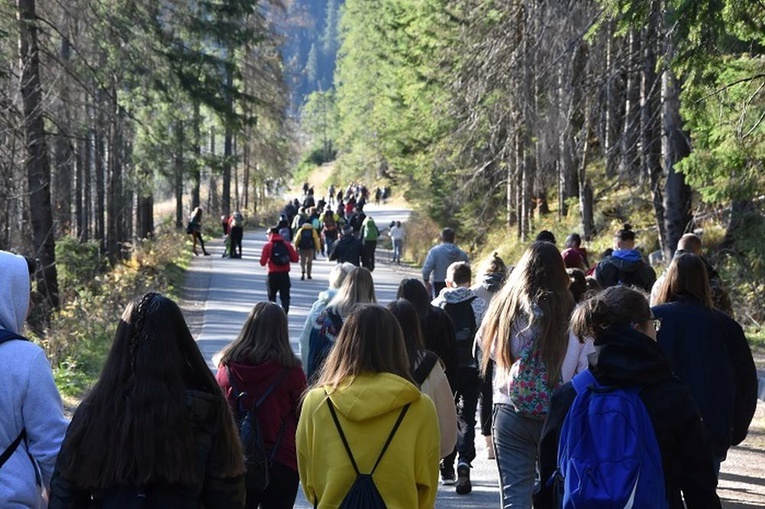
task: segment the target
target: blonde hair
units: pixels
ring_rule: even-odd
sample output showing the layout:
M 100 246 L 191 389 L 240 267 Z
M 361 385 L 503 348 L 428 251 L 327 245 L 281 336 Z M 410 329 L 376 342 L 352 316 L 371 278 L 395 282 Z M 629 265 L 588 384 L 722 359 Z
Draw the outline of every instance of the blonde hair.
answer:
M 357 304 L 373 303 L 377 302 L 374 290 L 374 285 L 371 272 L 367 269 L 362 267 L 355 267 L 346 276 L 342 284 L 335 295 L 328 303 L 327 308 L 333 311 L 342 317 L 348 315 L 352 307 Z
M 354 265 L 348 262 L 343 262 L 335 265 L 330 271 L 328 278 L 329 286 L 332 288 L 339 289 L 346 277 L 355 267 Z
M 554 382 L 558 380 L 568 344 L 568 322 L 574 306 L 573 298 L 569 290 L 569 278 L 559 251 L 553 244 L 546 242 L 534 242 L 526 251 L 504 285 L 492 300 L 483 322 L 484 332 L 484 352 L 495 351 L 495 360 L 499 369 L 509 370 L 515 360 L 511 351 L 512 337 L 523 328 L 535 331 L 535 345 L 547 369 L 548 382 Z M 486 354 L 483 358 L 483 368 L 485 372 L 490 360 Z
M 335 388 L 346 380 L 351 380 L 362 373 L 391 373 L 414 383 L 410 373 L 410 365 L 402 332 L 397 320 L 391 311 L 377 304 L 361 304 L 353 307 L 346 319 L 335 343 L 321 370 L 317 385 Z
M 284 367 L 293 367 L 301 364 L 293 352 L 289 342 L 288 324 L 286 315 L 280 306 L 270 302 L 259 302 L 253 308 L 249 314 L 237 339 L 225 348 L 222 353 L 221 364 L 228 365 L 232 362 L 239 362 L 254 365 L 258 365 L 268 361 L 273 361 Z

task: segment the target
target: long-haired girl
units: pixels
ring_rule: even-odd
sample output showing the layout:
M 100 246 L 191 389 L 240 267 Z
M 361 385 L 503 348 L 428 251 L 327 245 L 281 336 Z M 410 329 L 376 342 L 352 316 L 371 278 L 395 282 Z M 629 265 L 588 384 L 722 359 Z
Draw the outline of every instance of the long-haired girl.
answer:
M 157 293 L 149 293 L 127 305 L 118 326 L 114 341 L 98 381 L 76 411 L 62 446 L 52 483 L 50 509 L 69 508 L 133 507 L 140 501 L 151 507 L 197 508 L 202 507 L 244 507 L 243 459 L 238 434 L 226 401 L 192 337 L 176 303 Z
M 276 509 L 293 507 L 298 487 L 298 479 L 294 437 L 297 423 L 299 401 L 306 387 L 306 379 L 299 362 L 290 347 L 286 315 L 280 306 L 269 302 L 260 302 L 253 307 L 237 339 L 224 349 L 217 374 L 217 380 L 227 397 L 233 411 L 247 410 L 270 389 L 270 393 L 263 401 L 257 412 L 267 454 L 273 458 L 270 470 L 270 482 L 264 491 L 247 490 L 247 509 Z

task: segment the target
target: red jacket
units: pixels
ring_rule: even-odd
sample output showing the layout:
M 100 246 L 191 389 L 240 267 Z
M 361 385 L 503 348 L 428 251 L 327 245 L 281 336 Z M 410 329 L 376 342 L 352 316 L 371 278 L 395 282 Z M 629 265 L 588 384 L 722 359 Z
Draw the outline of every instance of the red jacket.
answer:
M 289 253 L 290 261 L 294 263 L 299 261 L 298 253 L 292 245 L 284 240 L 283 237 L 277 234 L 269 234 L 269 241 L 264 246 L 261 254 L 260 261 L 261 266 L 267 266 L 267 273 L 278 272 L 290 272 L 290 264 L 282 265 L 277 265 L 272 262 L 271 257 L 274 242 L 283 242 L 287 247 Z
M 262 432 L 266 449 L 270 452 L 278 435 L 282 420 L 285 419 L 285 427 L 275 460 L 290 468 L 297 470 L 297 464 L 295 448 L 295 436 L 302 395 L 306 388 L 306 377 L 299 363 L 298 365 L 290 368 L 288 372 L 262 404 L 258 411 L 258 419 Z M 231 363 L 229 368 L 239 391 L 249 393 L 243 399 L 244 408 L 249 408 L 266 390 L 276 379 L 284 368 L 272 360 L 259 365 L 253 365 L 241 363 Z M 233 393 L 225 366 L 220 365 L 216 377 L 235 415 L 237 411 L 236 397 Z

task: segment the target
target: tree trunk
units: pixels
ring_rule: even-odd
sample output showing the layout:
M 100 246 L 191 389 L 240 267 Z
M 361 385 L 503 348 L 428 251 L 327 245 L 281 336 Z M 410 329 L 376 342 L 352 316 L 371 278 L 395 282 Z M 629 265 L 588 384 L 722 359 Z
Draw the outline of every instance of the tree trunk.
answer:
M 19 34 L 20 86 L 24 117 L 23 125 L 26 151 L 25 164 L 30 195 L 29 200 L 35 256 L 39 259 L 41 266 L 36 274 L 37 290 L 45 302 L 42 316 L 45 321 L 49 320 L 51 310 L 59 307 L 57 272 L 55 262 L 55 234 L 53 223 L 50 188 L 50 170 L 45 137 L 42 94 L 40 75 L 36 9 L 34 0 L 17 0 L 17 13 L 19 25 Z
M 103 114 L 104 108 L 102 100 L 104 94 L 100 87 L 96 93 L 96 101 L 94 105 L 96 123 L 94 132 L 95 144 L 95 188 L 96 202 L 94 207 L 95 217 L 95 225 L 94 238 L 100 242 L 102 250 L 105 251 L 105 175 L 106 171 L 105 158 L 105 149 L 106 121 Z
M 214 212 L 229 215 L 231 212 L 231 171 L 233 152 L 233 120 L 229 117 L 224 120 L 225 125 L 224 142 L 224 157 L 222 169 L 222 201 L 221 199 L 222 212 L 217 210 Z M 233 69 L 229 68 L 227 75 L 227 86 L 229 90 L 233 87 Z M 228 92 L 227 102 L 229 107 L 229 111 L 233 111 L 233 101 L 230 92 Z
M 183 227 L 184 214 L 183 199 L 184 155 L 183 150 L 185 139 L 184 127 L 182 121 L 178 120 L 175 126 L 176 141 L 174 163 L 174 175 L 175 179 L 174 188 L 176 201 L 175 214 L 175 223 L 176 229 L 181 230 Z
M 640 119 L 639 113 L 640 109 L 640 94 L 641 74 L 635 64 L 636 58 L 639 53 L 640 41 L 639 35 L 635 30 L 631 30 L 629 36 L 628 54 L 626 102 L 624 128 L 622 138 L 620 174 L 631 182 L 637 181 L 640 174 L 640 164 L 638 150 Z
M 620 93 L 621 74 L 617 54 L 618 41 L 614 35 L 614 21 L 609 21 L 606 36 L 606 74 L 607 78 L 606 91 L 604 138 L 604 151 L 606 163 L 606 177 L 611 178 L 617 176 L 619 147 L 618 142 L 621 126 L 620 119 L 622 118 L 624 102 Z
M 590 180 L 586 176 L 586 169 L 590 148 L 590 121 L 588 115 L 584 123 L 584 128 L 583 135 L 584 141 L 581 160 L 579 164 L 578 173 L 581 230 L 585 239 L 590 240 L 595 233 L 594 220 L 594 214 L 593 193 Z
M 194 101 L 193 123 L 194 149 L 195 160 L 192 166 L 192 183 L 191 210 L 200 206 L 201 169 L 201 119 L 200 106 L 199 101 Z

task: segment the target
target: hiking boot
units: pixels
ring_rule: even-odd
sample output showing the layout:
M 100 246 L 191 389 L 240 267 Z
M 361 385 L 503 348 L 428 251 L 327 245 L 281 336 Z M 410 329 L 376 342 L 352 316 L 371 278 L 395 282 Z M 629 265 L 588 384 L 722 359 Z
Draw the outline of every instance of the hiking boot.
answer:
M 305 280 L 305 273 L 302 273 L 301 276 L 301 281 Z
M 311 280 L 312 278 L 313 277 L 309 274 L 307 277 L 308 280 Z
M 457 472 L 456 493 L 460 495 L 468 494 L 472 491 L 472 487 L 470 479 L 470 465 L 464 462 L 460 462 L 457 468 Z
M 456 479 L 455 472 L 453 466 L 449 465 L 441 464 L 440 469 L 441 484 L 446 485 L 455 485 Z

